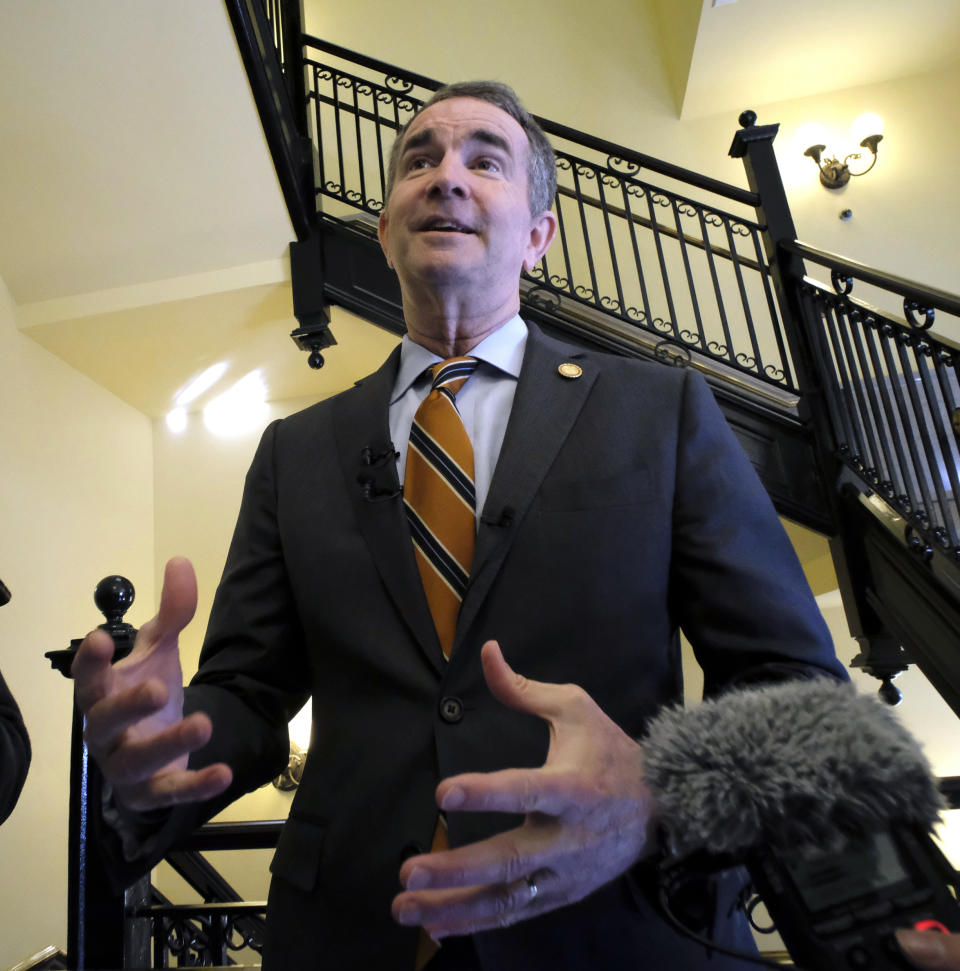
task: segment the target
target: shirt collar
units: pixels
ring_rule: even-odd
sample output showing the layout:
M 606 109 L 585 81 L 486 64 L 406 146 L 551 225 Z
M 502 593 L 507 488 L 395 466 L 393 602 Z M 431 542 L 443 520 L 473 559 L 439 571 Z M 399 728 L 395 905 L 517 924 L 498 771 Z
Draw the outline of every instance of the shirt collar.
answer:
M 519 315 L 515 315 L 472 349 L 469 355 L 516 379 L 520 373 L 528 331 L 526 325 Z M 405 334 L 401 343 L 401 359 L 390 403 L 392 404 L 406 392 L 428 367 L 443 359 L 413 341 Z

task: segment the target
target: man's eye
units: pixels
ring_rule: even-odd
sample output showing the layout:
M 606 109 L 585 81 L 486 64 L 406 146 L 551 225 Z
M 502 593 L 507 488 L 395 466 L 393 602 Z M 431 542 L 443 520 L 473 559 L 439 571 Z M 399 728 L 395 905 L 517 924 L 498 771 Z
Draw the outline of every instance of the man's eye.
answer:
M 474 163 L 474 167 L 486 171 L 500 171 L 500 164 L 494 159 L 488 158 L 480 158 Z
M 407 169 L 412 170 L 427 168 L 430 164 L 428 159 L 424 157 L 414 157 L 408 162 Z

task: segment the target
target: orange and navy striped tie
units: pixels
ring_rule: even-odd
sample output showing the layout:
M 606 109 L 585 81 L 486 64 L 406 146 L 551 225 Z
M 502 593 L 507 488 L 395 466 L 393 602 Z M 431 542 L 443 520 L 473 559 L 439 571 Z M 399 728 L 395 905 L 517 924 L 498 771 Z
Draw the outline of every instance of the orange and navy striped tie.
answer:
M 473 558 L 476 528 L 473 450 L 455 403 L 456 395 L 479 364 L 475 358 L 455 357 L 434 365 L 432 369 L 432 389 L 417 410 L 411 430 L 405 472 L 404 499 L 418 566 L 444 656 L 450 657 L 459 609 L 469 576 Z

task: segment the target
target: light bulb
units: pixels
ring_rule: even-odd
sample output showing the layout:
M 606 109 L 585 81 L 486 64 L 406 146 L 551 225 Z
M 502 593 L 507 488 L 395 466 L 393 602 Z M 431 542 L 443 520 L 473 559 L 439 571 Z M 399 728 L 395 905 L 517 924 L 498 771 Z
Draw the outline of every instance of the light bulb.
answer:
M 850 132 L 852 140 L 855 145 L 859 146 L 866 137 L 873 135 L 883 134 L 883 119 L 877 114 L 868 112 L 860 115 L 851 124 Z

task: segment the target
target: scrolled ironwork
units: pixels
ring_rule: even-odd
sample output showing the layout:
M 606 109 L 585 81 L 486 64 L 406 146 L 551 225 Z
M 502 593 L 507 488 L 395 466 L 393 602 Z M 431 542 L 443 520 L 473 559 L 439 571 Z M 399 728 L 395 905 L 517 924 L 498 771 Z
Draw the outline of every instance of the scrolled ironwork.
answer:
M 608 168 L 622 175 L 629 177 L 633 177 L 639 174 L 641 167 L 639 163 L 631 160 L 625 160 L 616 156 L 608 156 L 606 162 Z
M 689 349 L 680 344 L 668 340 L 664 340 L 657 343 L 654 348 L 654 354 L 656 359 L 662 362 L 678 367 L 687 367 L 691 363 L 692 359 Z
M 762 371 L 772 380 L 776 383 L 784 383 L 786 376 L 784 370 L 772 364 L 765 364 Z
M 727 357 L 729 354 L 729 348 L 725 345 L 718 341 L 711 340 L 707 342 L 706 346 L 711 353 L 718 357 Z
M 580 298 L 586 301 L 596 301 L 596 293 L 593 289 L 581 284 L 579 284 L 574 287 L 574 293 Z
M 560 296 L 552 289 L 545 287 L 534 287 L 526 293 L 525 298 L 526 302 L 537 309 L 547 312 L 552 312 L 559 308 L 560 304 Z
M 408 95 L 414 88 L 413 82 L 406 78 L 401 77 L 397 75 L 386 75 L 383 79 L 383 84 L 389 89 L 397 94 Z
M 927 330 L 931 328 L 935 321 L 935 309 L 931 307 L 922 307 L 916 299 L 905 298 L 903 304 L 904 317 L 909 325 L 913 328 L 919 330 Z M 923 316 L 923 320 L 916 318 L 917 311 Z
M 743 352 L 740 352 L 735 355 L 737 362 L 752 370 L 756 367 L 757 362 L 753 357 Z
M 852 292 L 854 280 L 852 276 L 837 269 L 831 270 L 831 282 L 836 293 L 842 296 L 847 296 Z
M 599 305 L 604 309 L 619 313 L 623 310 L 620 303 L 616 298 L 606 295 L 602 295 L 599 299 Z

